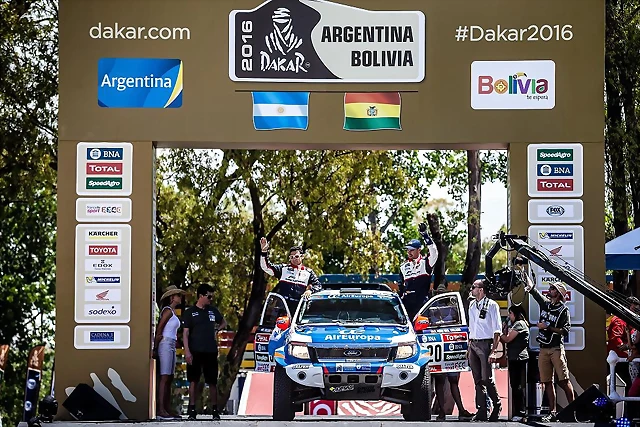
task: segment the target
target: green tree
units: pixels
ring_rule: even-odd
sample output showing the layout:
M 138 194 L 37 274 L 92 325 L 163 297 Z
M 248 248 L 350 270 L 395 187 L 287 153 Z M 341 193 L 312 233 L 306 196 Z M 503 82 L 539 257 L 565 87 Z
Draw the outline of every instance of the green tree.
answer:
M 56 150 L 57 131 L 56 127 L 57 67 L 57 3 L 52 1 L 5 1 L 0 4 L 0 292 L 0 344 L 10 343 L 9 365 L 0 392 L 0 415 L 6 425 L 17 425 L 22 416 L 27 356 L 31 346 L 50 341 L 53 335 L 53 315 L 55 294 Z M 47 357 L 46 372 L 50 375 L 52 357 Z M 45 391 L 50 383 L 43 384 Z

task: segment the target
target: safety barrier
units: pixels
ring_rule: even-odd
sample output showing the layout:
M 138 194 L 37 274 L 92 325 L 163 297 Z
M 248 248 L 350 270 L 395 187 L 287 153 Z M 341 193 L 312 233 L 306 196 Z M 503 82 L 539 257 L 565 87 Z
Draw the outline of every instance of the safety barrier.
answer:
M 621 402 L 640 402 L 640 397 L 636 397 L 620 396 L 616 389 L 616 380 L 615 367 L 617 363 L 622 362 L 627 362 L 627 358 L 620 358 L 615 352 L 611 350 L 608 355 L 606 360 L 610 367 L 609 386 L 609 398 L 612 402 L 616 403 Z M 637 358 L 632 361 L 640 363 L 640 358 Z

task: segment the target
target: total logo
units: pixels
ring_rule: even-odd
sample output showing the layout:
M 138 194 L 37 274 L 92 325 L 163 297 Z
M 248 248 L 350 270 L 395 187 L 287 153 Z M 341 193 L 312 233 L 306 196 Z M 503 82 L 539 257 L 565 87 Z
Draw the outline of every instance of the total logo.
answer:
M 122 175 L 123 171 L 123 162 L 104 163 L 86 162 L 86 175 Z
M 557 179 L 550 178 L 546 179 L 537 179 L 537 191 L 565 191 L 569 192 L 574 190 L 574 183 L 573 179 Z
M 111 305 L 88 304 L 84 306 L 84 310 L 85 316 L 92 317 L 115 317 L 120 315 L 121 311 L 121 305 L 117 304 Z
M 86 245 L 86 249 L 85 254 L 87 256 L 118 256 L 120 253 L 120 245 Z
M 123 148 L 87 148 L 87 160 L 123 160 Z

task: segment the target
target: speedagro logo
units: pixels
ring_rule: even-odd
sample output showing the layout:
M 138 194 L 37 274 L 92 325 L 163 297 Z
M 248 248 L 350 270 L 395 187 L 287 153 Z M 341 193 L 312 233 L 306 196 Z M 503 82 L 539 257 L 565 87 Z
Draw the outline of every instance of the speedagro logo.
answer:
M 573 149 L 537 149 L 537 161 L 573 161 Z
M 86 178 L 86 188 L 89 189 L 112 190 L 119 190 L 123 189 L 123 185 L 122 178 Z

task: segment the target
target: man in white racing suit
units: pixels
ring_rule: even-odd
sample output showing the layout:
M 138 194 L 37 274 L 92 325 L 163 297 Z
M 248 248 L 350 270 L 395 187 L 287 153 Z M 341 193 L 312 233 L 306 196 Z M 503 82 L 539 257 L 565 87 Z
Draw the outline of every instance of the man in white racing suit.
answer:
M 400 276 L 399 295 L 401 298 L 411 321 L 428 298 L 433 268 L 438 258 L 438 251 L 435 244 L 428 234 L 427 226 L 424 222 L 419 225 L 419 231 L 428 249 L 428 257 L 425 258 L 420 252 L 423 247 L 422 242 L 417 239 L 413 239 L 406 245 L 408 260 L 400 266 Z
M 290 264 L 275 264 L 271 263 L 268 257 L 269 242 L 263 237 L 260 242 L 262 251 L 260 261 L 261 268 L 268 274 L 275 277 L 279 280 L 273 291 L 283 296 L 289 307 L 292 316 L 296 309 L 301 297 L 306 297 L 323 289 L 314 271 L 302 264 L 304 255 L 301 247 L 295 246 L 290 249 L 289 258 Z

